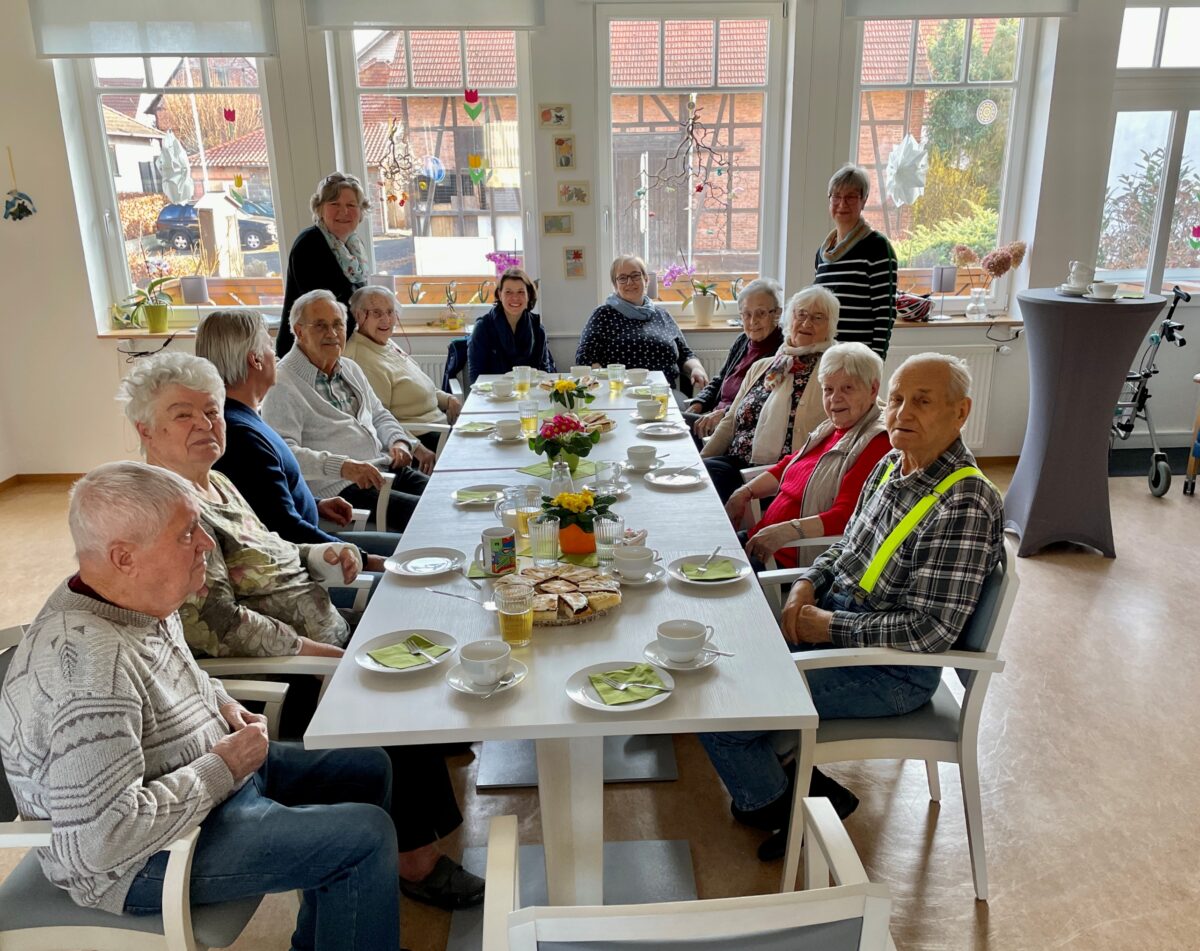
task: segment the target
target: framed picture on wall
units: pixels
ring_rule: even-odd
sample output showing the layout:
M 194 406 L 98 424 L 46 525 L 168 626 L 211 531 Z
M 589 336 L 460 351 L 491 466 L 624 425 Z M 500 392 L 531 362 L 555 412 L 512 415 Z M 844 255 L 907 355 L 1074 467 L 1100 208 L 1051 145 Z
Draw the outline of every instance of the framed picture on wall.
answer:
M 564 271 L 566 279 L 586 278 L 586 270 L 584 248 L 564 248 Z
M 590 203 L 590 183 L 583 181 L 557 182 L 557 190 L 558 204 L 562 206 L 581 205 L 586 205 Z
M 568 134 L 555 135 L 553 139 L 554 157 L 554 164 L 556 168 L 568 168 L 572 169 L 576 167 L 575 150 L 575 136 Z
M 539 124 L 541 128 L 552 128 L 566 130 L 571 128 L 571 107 L 566 104 L 541 104 L 539 108 Z
M 545 236 L 568 235 L 573 235 L 573 213 L 568 213 L 543 214 L 543 232 Z

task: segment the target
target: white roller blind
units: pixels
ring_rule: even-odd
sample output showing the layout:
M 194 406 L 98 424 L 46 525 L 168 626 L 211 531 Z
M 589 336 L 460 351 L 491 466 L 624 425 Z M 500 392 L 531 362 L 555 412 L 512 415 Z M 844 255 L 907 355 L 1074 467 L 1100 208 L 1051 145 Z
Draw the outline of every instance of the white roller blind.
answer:
M 394 0 L 305 0 L 307 24 L 311 28 L 332 30 L 337 29 L 390 28 L 473 30 L 496 29 L 535 29 L 545 25 L 544 0 L 440 0 L 436 2 L 398 2 Z
M 190 3 L 161 0 L 28 0 L 38 56 L 44 58 L 73 57 L 171 55 L 272 56 L 277 52 L 271 0 L 200 0 Z
M 1024 17 L 1073 15 L 1079 11 L 1079 0 L 986 0 L 965 4 L 960 0 L 846 0 L 846 16 L 852 18 L 870 18 L 901 19 L 947 17 L 951 18 L 1005 16 Z

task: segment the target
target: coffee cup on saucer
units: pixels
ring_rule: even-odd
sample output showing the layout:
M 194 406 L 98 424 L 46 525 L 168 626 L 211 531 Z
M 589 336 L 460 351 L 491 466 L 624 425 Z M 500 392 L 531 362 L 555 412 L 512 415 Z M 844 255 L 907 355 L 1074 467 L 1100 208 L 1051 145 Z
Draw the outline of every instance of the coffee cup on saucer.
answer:
M 481 687 L 489 687 L 498 683 L 509 670 L 511 650 L 510 645 L 499 639 L 487 639 L 464 644 L 459 651 L 460 662 L 465 675 L 475 685 Z
M 635 386 L 644 384 L 647 381 L 649 370 L 640 368 L 627 368 L 626 373 L 626 377 L 629 383 Z
M 656 400 L 639 400 L 636 404 L 636 413 L 639 419 L 645 421 L 655 421 L 662 409 L 661 404 Z
M 657 627 L 657 641 L 659 646 L 669 659 L 676 662 L 685 663 L 691 661 L 698 656 L 713 632 L 712 626 L 688 619 L 662 621 Z
M 493 396 L 500 398 L 507 398 L 512 396 L 514 389 L 514 385 L 511 380 L 503 379 L 497 379 L 493 384 Z
M 613 549 L 615 569 L 620 576 L 633 579 L 644 579 L 653 569 L 654 563 L 660 557 L 657 551 L 643 546 L 620 545 Z
M 495 424 L 495 429 L 498 436 L 503 439 L 516 439 L 521 433 L 521 421 L 518 419 L 498 419 Z
M 627 448 L 627 458 L 632 468 L 640 470 L 649 469 L 655 462 L 657 455 L 657 449 L 653 446 L 634 445 Z
M 1097 298 L 1110 299 L 1115 299 L 1119 288 L 1118 284 L 1114 282 L 1101 282 L 1097 281 L 1088 285 L 1088 291 L 1090 295 Z

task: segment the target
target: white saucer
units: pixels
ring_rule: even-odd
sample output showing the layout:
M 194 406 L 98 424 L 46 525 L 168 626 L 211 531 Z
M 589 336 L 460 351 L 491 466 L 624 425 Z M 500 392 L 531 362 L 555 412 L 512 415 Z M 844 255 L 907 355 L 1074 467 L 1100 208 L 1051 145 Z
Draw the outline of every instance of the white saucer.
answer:
M 457 644 L 456 639 L 447 633 L 426 629 L 406 629 L 382 635 L 372 639 L 357 647 L 354 654 L 355 661 L 364 669 L 375 672 L 398 675 L 410 674 L 428 670 L 453 658 Z M 401 669 L 393 668 L 379 663 L 369 656 L 369 651 L 400 643 L 413 634 L 418 634 L 438 646 L 444 646 L 451 649 L 432 660 L 419 665 Z
M 669 421 L 657 421 L 655 422 L 643 422 L 636 427 L 639 434 L 647 438 L 673 438 L 689 435 L 689 430 L 685 425 L 679 422 Z
M 1060 284 L 1054 289 L 1057 293 L 1064 296 L 1079 297 L 1085 296 L 1086 292 L 1083 288 L 1073 286 L 1065 284 Z
M 510 402 L 518 400 L 520 398 L 514 393 L 507 396 L 502 396 L 491 392 L 487 394 L 486 399 L 491 402 Z
M 466 563 L 466 557 L 463 552 L 450 548 L 428 547 L 397 553 L 385 561 L 386 571 L 405 577 L 427 577 L 456 571 Z
M 503 493 L 507 486 L 500 484 L 476 484 L 453 491 L 451 496 L 455 503 L 461 507 L 492 506 L 503 498 Z M 489 492 L 494 494 L 491 498 L 480 500 L 460 501 L 458 492 Z
M 465 427 L 472 424 L 468 423 L 456 426 L 454 430 L 456 434 L 467 436 L 486 436 L 495 432 L 494 424 L 490 423 L 485 423 L 481 428 L 469 429 Z
M 720 655 L 703 650 L 694 658 L 689 661 L 679 661 L 671 659 L 664 652 L 656 639 L 648 644 L 643 650 L 643 654 L 654 666 L 679 671 L 686 671 L 702 669 L 716 662 Z
M 636 399 L 648 399 L 652 398 L 648 384 L 633 384 L 628 386 L 626 393 Z
M 530 438 L 521 433 L 514 437 L 503 437 L 497 432 L 493 431 L 490 435 L 492 441 L 502 444 L 512 444 L 525 442 Z
M 706 480 L 704 467 L 702 463 L 692 467 L 671 467 L 646 473 L 642 479 L 650 485 L 662 489 L 690 489 L 703 485 Z
M 517 659 L 510 658 L 509 672 L 515 675 L 510 683 L 498 687 L 477 685 L 466 676 L 460 662 L 447 671 L 446 678 L 447 685 L 458 692 L 474 696 L 487 696 L 502 693 L 520 684 L 528 674 L 528 666 Z
M 737 583 L 754 573 L 749 564 L 736 557 L 718 553 L 717 559 L 730 560 L 738 570 L 738 576 L 731 578 L 709 581 L 692 580 L 683 573 L 682 566 L 689 563 L 701 564 L 707 558 L 707 554 L 699 554 L 687 556 L 676 559 L 667 565 L 667 571 L 673 578 L 686 584 L 703 587 L 716 587 Z
M 1103 297 L 1090 294 L 1083 294 L 1082 297 L 1087 300 L 1098 302 L 1107 302 L 1109 303 L 1116 302 L 1120 299 L 1119 294 L 1109 297 Z
M 566 693 L 571 700 L 587 708 L 606 713 L 617 713 L 644 709 L 659 704 L 669 697 L 675 686 L 674 680 L 664 671 L 659 671 L 658 675 L 667 689 L 655 691 L 654 695 L 644 700 L 612 705 L 606 705 L 596 692 L 589 679 L 590 674 L 624 669 L 636 665 L 638 661 L 620 660 L 590 665 L 572 674 L 566 682 Z
M 627 461 L 622 462 L 622 467 L 627 471 L 631 473 L 643 474 L 655 471 L 665 465 L 665 460 L 657 458 L 648 466 L 643 466 Z
M 666 574 L 666 570 L 661 564 L 655 564 L 649 574 L 645 575 L 640 578 L 625 577 L 614 565 L 613 572 L 613 576 L 623 586 L 638 587 L 651 585 L 662 579 Z

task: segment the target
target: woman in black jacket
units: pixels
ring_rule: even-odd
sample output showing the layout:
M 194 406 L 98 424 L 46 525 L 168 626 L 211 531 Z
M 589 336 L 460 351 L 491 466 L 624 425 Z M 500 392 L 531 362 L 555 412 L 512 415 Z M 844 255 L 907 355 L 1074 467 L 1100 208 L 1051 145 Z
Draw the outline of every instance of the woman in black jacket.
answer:
M 368 283 L 368 261 L 363 243 L 355 232 L 369 203 L 362 185 L 355 176 L 335 171 L 322 180 L 310 201 L 314 225 L 303 230 L 294 241 L 289 254 L 281 321 L 276 342 L 276 354 L 282 358 L 291 348 L 294 340 L 289 321 L 289 314 L 294 301 L 307 292 L 319 289 L 329 290 L 348 310 L 351 294 Z M 354 333 L 353 317 L 348 315 L 347 336 Z
M 548 372 L 557 372 L 539 316 L 531 312 L 537 301 L 536 289 L 528 275 L 521 268 L 507 268 L 499 278 L 495 295 L 496 302 L 491 311 L 477 318 L 468 343 L 468 379 L 472 384 L 480 374 L 500 374 L 509 372 L 516 366 L 528 366 Z

